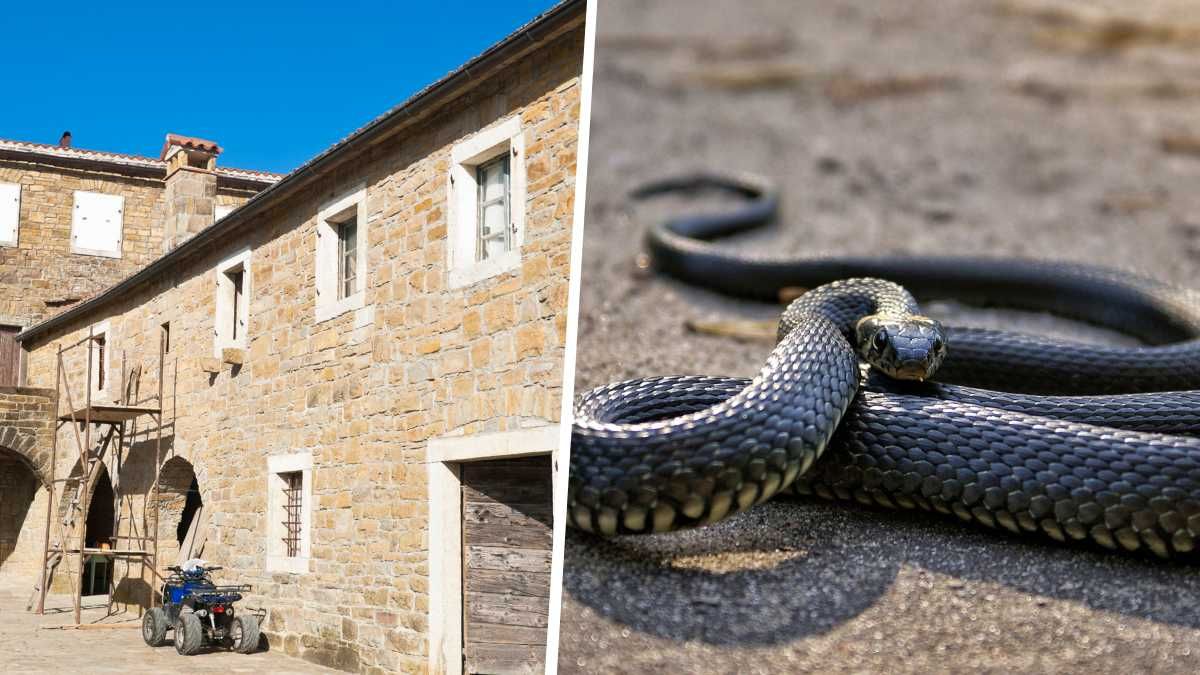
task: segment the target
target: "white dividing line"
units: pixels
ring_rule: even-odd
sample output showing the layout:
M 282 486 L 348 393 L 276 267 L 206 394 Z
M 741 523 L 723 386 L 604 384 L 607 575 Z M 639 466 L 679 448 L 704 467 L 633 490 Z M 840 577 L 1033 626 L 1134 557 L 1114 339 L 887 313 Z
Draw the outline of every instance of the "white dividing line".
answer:
M 557 460 L 560 464 L 555 474 L 553 544 L 549 618 L 545 671 L 547 675 L 556 675 L 557 669 L 562 597 L 567 492 L 570 462 L 570 444 L 573 419 L 574 383 L 579 304 L 590 131 L 594 55 L 596 40 L 596 21 L 598 0 L 587 0 L 585 34 L 574 209 L 571 244 L 568 310 L 564 361 L 559 449 Z

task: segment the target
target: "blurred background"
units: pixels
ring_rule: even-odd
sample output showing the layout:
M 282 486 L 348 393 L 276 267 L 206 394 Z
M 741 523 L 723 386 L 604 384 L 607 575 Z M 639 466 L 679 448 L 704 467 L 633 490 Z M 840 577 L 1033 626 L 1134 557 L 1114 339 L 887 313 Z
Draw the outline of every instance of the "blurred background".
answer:
M 1135 3 L 1033 0 L 773 1 L 606 0 L 599 6 L 576 392 L 625 378 L 673 374 L 754 375 L 771 349 L 771 339 L 733 338 L 703 327 L 775 319 L 782 308 L 730 299 L 655 275 L 646 268 L 639 241 L 647 224 L 671 214 L 722 207 L 719 199 L 662 199 L 634 206 L 625 195 L 643 181 L 700 169 L 757 172 L 780 182 L 784 205 L 779 225 L 727 241 L 732 247 L 793 253 L 954 253 L 1050 257 L 1132 268 L 1195 287 L 1200 238 L 1200 3 L 1170 0 Z M 1193 570 L 1007 537 L 918 513 L 897 513 L 850 504 L 783 498 L 716 526 L 677 534 L 606 541 L 568 532 L 559 667 L 564 672 L 923 672 L 931 670 L 1193 672 L 1200 666 L 1200 582 Z M 937 318 L 1057 334 L 1084 340 L 1129 342 L 1121 336 L 1035 314 L 984 312 L 945 303 L 930 310 Z

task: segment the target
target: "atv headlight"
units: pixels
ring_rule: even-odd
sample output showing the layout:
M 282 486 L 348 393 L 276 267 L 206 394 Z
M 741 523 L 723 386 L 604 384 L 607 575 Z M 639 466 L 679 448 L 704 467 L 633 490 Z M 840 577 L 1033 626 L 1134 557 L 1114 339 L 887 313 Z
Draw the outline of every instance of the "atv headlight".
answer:
M 196 616 L 202 617 L 206 616 L 209 612 L 205 609 L 199 609 L 195 611 Z

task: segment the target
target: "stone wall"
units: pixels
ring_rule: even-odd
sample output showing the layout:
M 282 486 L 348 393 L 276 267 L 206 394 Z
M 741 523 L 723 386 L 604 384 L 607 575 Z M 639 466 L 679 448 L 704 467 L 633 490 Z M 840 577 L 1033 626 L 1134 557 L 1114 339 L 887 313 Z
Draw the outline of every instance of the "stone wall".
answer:
M 43 539 L 47 493 L 44 484 L 50 473 L 50 446 L 54 427 L 53 416 L 53 391 L 21 388 L 0 388 L 0 585 L 15 584 L 26 585 L 31 590 L 37 574 Z
M 0 324 L 30 326 L 70 305 L 75 300 L 87 298 L 128 276 L 163 254 L 164 182 L 162 178 L 125 175 L 101 169 L 70 168 L 45 162 L 0 158 L 0 182 L 21 184 L 18 247 L 0 246 Z M 71 232 L 75 194 L 77 190 L 122 195 L 124 199 L 122 257 L 116 258 L 71 253 Z M 254 192 L 230 187 L 222 189 L 217 198 L 220 204 L 238 205 L 245 202 Z
M 270 610 L 266 629 L 274 649 L 346 670 L 414 672 L 427 668 L 429 539 L 425 447 L 431 437 L 509 430 L 554 423 L 560 406 L 583 41 L 581 25 L 532 52 L 408 129 L 362 152 L 203 255 L 181 262 L 170 275 L 27 347 L 29 381 L 46 384 L 53 381 L 55 346 L 85 336 L 89 324 L 108 320 L 113 369 L 123 353 L 129 368 L 142 365 L 141 395 L 155 391 L 161 324 L 170 321 L 171 345 L 165 372 L 165 457 L 182 457 L 193 465 L 211 525 L 205 557 L 225 566 L 224 578 L 255 585 L 246 605 Z M 526 229 L 519 268 L 456 290 L 447 287 L 447 203 L 450 149 L 458 141 L 512 115 L 519 117 L 525 141 Z M 317 323 L 314 273 L 318 209 L 327 201 L 366 183 L 367 284 L 364 307 Z M 310 451 L 313 459 L 312 554 L 308 574 L 266 572 L 268 456 Z M 243 364 L 206 372 L 213 360 L 215 266 L 249 246 L 249 342 Z M 142 421 L 121 478 L 127 491 L 153 473 L 152 429 Z M 82 387 L 84 351 L 79 349 L 68 360 L 74 388 Z

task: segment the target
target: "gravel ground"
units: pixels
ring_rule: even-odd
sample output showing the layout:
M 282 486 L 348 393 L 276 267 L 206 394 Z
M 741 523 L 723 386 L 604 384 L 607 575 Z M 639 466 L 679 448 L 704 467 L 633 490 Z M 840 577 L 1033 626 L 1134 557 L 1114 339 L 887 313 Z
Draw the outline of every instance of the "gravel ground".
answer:
M 912 1 L 882 3 L 752 0 L 732 6 L 718 2 L 607 0 L 600 6 L 576 384 L 578 391 L 628 377 L 695 373 L 751 376 L 760 368 L 771 343 L 695 334 L 683 326 L 687 319 L 770 319 L 781 309 L 726 298 L 641 271 L 636 262 L 643 223 L 697 205 L 668 198 L 634 208 L 623 196 L 643 180 L 704 168 L 752 171 L 772 176 L 785 187 L 783 225 L 733 240 L 729 245 L 796 252 L 987 253 L 1055 257 L 1144 270 L 1191 285 L 1200 256 L 1200 64 L 1200 13 L 1182 1 L 1146 3 L 1139 14 L 1115 22 L 1079 3 Z M 1200 577 L 1194 569 L 1023 540 L 930 517 L 843 504 L 781 499 L 716 526 L 690 532 L 605 542 L 573 532 L 568 533 L 559 665 L 561 671 L 626 672 L 965 672 L 1196 672 L 1200 667 Z M 930 312 L 940 317 L 1105 341 L 1117 337 L 1043 316 L 981 312 L 943 304 Z
M 172 645 L 152 649 L 143 642 L 138 624 L 125 628 L 74 630 L 49 630 L 44 627 L 67 625 L 73 622 L 72 599 L 68 596 L 52 596 L 47 599 L 47 614 L 41 616 L 24 611 L 30 588 L 9 584 L 0 587 L 0 673 L 12 674 L 71 673 L 155 674 L 179 672 L 198 673 L 268 673 L 275 675 L 338 672 L 272 651 L 262 651 L 249 655 L 237 654 L 226 650 L 206 649 L 191 657 L 179 656 Z M 140 619 L 136 614 L 121 614 L 106 618 L 106 607 L 103 596 L 84 598 L 83 623 L 121 623 Z

